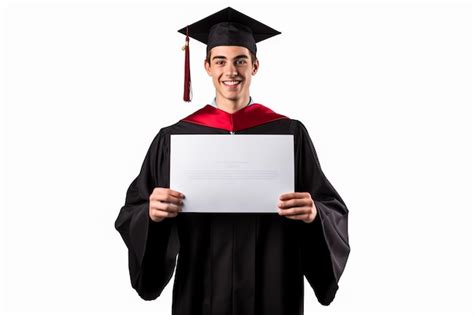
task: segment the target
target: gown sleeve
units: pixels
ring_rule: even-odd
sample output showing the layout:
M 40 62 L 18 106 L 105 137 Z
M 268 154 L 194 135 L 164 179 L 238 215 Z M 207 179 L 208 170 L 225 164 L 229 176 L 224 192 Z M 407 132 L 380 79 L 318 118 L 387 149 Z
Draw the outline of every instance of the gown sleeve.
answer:
M 131 284 L 143 300 L 152 300 L 157 298 L 169 281 L 174 271 L 176 256 L 179 250 L 179 241 L 177 235 L 174 218 L 167 218 L 160 222 L 153 222 L 148 215 L 149 197 L 155 187 L 166 187 L 167 183 L 160 182 L 160 178 L 164 178 L 162 173 L 166 173 L 166 167 L 163 162 L 166 152 L 163 134 L 161 130 L 150 145 L 139 174 L 130 185 L 126 194 L 125 204 L 121 209 L 115 223 L 115 228 L 120 234 L 128 249 L 128 261 Z
M 296 130 L 295 145 L 296 177 L 296 191 L 310 193 L 318 212 L 314 221 L 310 223 L 303 223 L 301 252 L 303 273 L 311 286 L 319 302 L 323 305 L 329 305 L 333 300 L 338 289 L 338 282 L 344 270 L 350 251 L 348 235 L 348 210 L 344 202 L 323 173 L 312 141 L 305 127 L 301 122 L 297 121 L 298 125 Z

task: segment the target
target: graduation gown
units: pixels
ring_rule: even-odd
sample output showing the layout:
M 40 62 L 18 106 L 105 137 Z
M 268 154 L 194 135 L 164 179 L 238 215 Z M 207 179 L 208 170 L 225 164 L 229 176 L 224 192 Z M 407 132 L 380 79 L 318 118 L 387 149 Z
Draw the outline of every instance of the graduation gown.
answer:
M 158 297 L 171 278 L 176 266 L 173 294 L 172 315 L 292 315 L 303 314 L 303 304 L 304 275 L 311 286 L 319 302 L 328 306 L 333 300 L 350 251 L 347 226 L 348 210 L 344 202 L 323 173 L 314 147 L 306 129 L 301 122 L 276 113 L 263 105 L 254 103 L 232 114 L 208 105 L 173 125 L 160 129 L 149 148 L 139 174 L 128 188 L 125 202 L 115 222 L 115 227 L 121 235 L 128 249 L 129 269 L 132 286 L 143 299 L 152 300 Z M 179 213 L 175 218 L 167 218 L 160 222 L 154 222 L 148 217 L 149 197 L 155 187 L 169 187 L 170 135 L 175 134 L 234 134 L 290 134 L 294 135 L 295 192 L 310 192 L 318 212 L 314 221 L 310 223 L 286 218 L 275 213 Z

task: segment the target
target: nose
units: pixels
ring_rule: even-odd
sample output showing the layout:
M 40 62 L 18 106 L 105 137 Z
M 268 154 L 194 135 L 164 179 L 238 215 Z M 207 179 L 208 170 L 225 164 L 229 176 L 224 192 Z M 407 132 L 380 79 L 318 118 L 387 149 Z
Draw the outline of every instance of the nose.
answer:
M 235 65 L 231 62 L 229 62 L 226 64 L 225 73 L 230 77 L 238 76 L 237 75 L 237 69 Z

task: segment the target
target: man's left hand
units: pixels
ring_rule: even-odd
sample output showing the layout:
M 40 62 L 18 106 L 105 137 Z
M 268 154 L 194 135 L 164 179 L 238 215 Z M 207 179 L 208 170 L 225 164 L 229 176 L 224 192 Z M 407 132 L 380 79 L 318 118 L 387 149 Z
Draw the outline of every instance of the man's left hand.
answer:
M 309 192 L 295 192 L 293 193 L 287 193 L 280 195 L 280 199 L 278 205 L 279 209 L 278 214 L 284 216 L 290 219 L 301 220 L 306 223 L 311 223 L 316 218 L 317 214 L 317 209 L 313 200 Z

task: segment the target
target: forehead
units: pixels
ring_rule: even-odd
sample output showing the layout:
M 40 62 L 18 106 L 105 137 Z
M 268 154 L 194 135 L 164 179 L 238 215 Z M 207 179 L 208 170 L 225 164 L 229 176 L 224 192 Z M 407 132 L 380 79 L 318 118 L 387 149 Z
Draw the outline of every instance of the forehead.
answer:
M 230 59 L 235 57 L 238 56 L 247 55 L 250 59 L 250 52 L 248 48 L 240 46 L 215 46 L 217 47 L 213 47 L 210 51 L 210 57 L 217 56 L 223 56 Z

